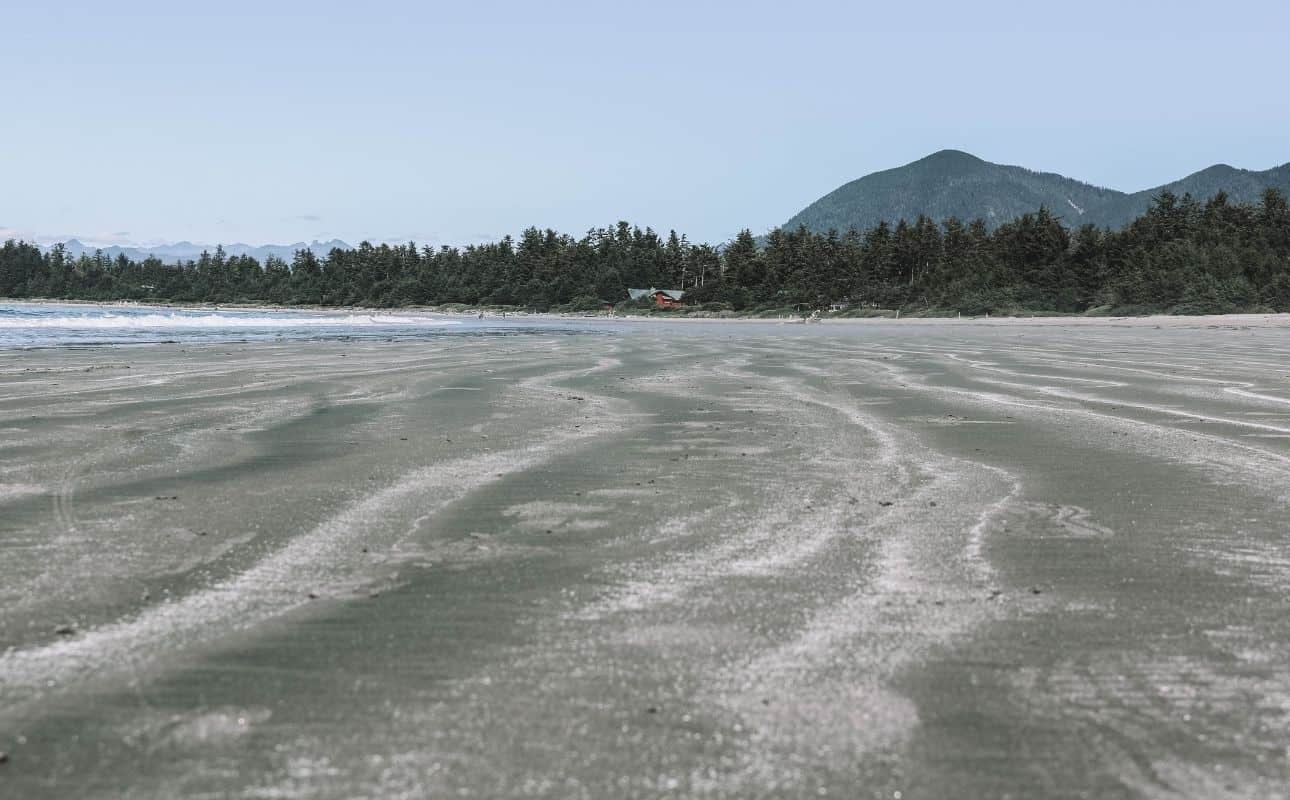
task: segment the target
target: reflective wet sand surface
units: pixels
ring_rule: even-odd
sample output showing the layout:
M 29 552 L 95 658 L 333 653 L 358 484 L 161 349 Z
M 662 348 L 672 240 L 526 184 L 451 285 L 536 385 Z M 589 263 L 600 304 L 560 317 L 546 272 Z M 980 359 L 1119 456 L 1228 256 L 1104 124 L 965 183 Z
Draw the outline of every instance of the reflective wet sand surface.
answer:
M 1272 317 L 1115 321 L 885 322 L 848 325 L 626 324 L 583 331 L 444 337 L 431 342 L 304 342 L 37 350 L 0 354 L 0 752 L 0 795 L 37 798 L 552 797 L 1290 797 L 1290 321 Z

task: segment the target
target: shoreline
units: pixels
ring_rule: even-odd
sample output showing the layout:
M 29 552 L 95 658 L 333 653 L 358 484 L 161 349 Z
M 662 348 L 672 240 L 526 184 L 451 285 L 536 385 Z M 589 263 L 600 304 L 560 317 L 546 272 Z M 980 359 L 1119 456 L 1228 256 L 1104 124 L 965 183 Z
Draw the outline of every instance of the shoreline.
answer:
M 854 325 L 869 326 L 881 324 L 948 326 L 1030 325 L 1047 327 L 1060 325 L 1099 326 L 1147 323 L 1162 327 L 1184 327 L 1206 323 L 1281 328 L 1290 328 L 1290 312 L 1259 312 L 1194 315 L 1155 314 L 1114 316 L 1071 314 L 1046 314 L 956 317 L 946 316 L 874 316 L 866 317 L 824 316 L 813 322 L 807 322 L 805 317 L 760 317 L 731 311 L 729 316 L 638 314 L 612 315 L 607 313 L 503 311 L 486 309 L 464 310 L 460 307 L 414 306 L 397 307 L 249 304 L 220 304 L 169 302 L 66 300 L 43 298 L 0 298 L 0 303 L 15 305 L 53 306 L 57 305 L 225 311 L 249 311 L 315 313 L 359 313 L 376 317 L 420 314 L 453 318 L 480 319 L 493 321 L 514 320 L 673 324 L 678 323 L 724 323 L 778 325 Z

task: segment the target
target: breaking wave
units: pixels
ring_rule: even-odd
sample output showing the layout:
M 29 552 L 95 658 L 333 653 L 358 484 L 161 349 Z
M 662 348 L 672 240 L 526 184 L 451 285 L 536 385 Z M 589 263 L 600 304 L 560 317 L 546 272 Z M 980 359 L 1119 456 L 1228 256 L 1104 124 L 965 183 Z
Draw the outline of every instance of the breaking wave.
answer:
M 386 312 L 320 311 L 200 308 L 191 309 L 125 305 L 0 303 L 0 348 L 82 344 L 117 344 L 168 341 L 237 341 L 287 339 L 321 339 L 369 337 L 413 338 L 480 326 L 423 314 Z
M 108 313 L 93 315 L 0 317 L 0 329 L 62 329 L 85 330 L 135 329 L 144 330 L 175 329 L 292 329 L 306 327 L 426 327 L 459 325 L 459 321 L 407 316 L 355 314 L 339 315 L 250 314 L 236 313 L 174 314 L 117 314 Z

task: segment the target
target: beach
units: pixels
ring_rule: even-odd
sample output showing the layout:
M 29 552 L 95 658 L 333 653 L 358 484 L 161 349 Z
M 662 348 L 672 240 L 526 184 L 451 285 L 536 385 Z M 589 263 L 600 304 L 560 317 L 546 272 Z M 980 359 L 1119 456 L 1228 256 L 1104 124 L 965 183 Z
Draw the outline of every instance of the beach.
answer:
M 548 320 L 418 339 L 380 337 L 97 345 L 0 350 L 0 753 L 0 795 L 27 798 L 661 797 L 1290 797 L 1290 777 L 1290 318 L 1255 316 L 1127 319 L 874 320 L 796 326 L 750 321 Z

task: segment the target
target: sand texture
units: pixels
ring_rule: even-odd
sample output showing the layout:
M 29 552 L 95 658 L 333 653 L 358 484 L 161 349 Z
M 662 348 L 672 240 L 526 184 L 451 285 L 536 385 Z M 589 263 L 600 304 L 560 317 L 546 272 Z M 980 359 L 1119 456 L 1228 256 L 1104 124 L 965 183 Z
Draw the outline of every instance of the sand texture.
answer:
M 846 797 L 851 798 L 1288 798 L 1290 787 L 1290 326 L 1274 317 L 1185 320 L 901 322 L 831 325 L 609 323 L 448 335 L 429 341 L 322 341 L 67 348 L 0 352 L 0 753 L 2 798 Z

